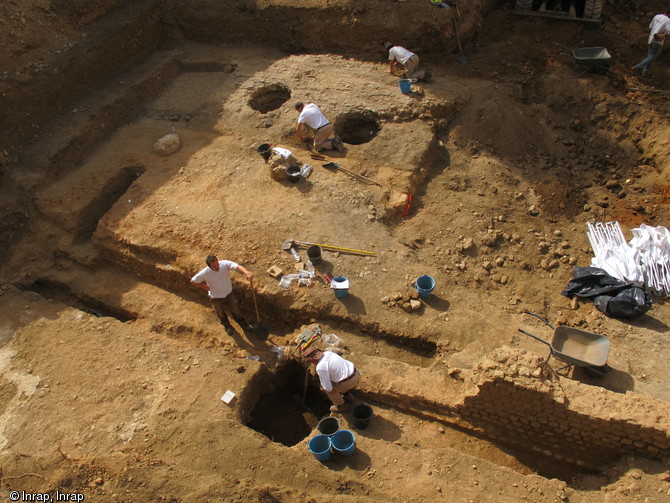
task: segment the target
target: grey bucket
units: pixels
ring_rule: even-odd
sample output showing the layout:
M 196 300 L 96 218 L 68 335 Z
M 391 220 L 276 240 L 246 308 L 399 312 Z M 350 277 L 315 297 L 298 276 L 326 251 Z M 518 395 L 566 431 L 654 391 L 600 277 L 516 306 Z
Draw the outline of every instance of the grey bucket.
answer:
M 319 264 L 322 260 L 322 250 L 320 246 L 316 245 L 311 245 L 307 250 L 307 255 L 312 264 Z
M 297 183 L 299 181 L 301 174 L 301 170 L 300 166 L 295 165 L 297 166 L 291 166 L 286 169 L 286 172 L 288 176 L 288 180 L 293 183 Z
M 340 422 L 338 418 L 333 416 L 327 416 L 320 420 L 317 426 L 319 433 L 325 436 L 331 436 L 336 433 L 340 430 Z
M 373 413 L 372 407 L 366 404 L 361 403 L 356 405 L 353 409 L 354 425 L 357 429 L 363 429 L 367 428 L 369 424 L 372 417 Z

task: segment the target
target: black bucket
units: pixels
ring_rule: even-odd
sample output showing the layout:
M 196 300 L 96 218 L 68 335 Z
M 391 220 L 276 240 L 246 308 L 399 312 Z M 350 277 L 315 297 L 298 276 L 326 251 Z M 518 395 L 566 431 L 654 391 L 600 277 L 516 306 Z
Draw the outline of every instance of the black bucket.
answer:
M 288 176 L 288 180 L 293 183 L 297 183 L 299 181 L 301 174 L 301 170 L 300 166 L 295 165 L 297 166 L 291 166 L 286 169 L 286 172 Z
M 322 250 L 320 246 L 316 245 L 311 245 L 307 250 L 307 255 L 309 259 L 314 265 L 319 264 L 322 260 Z
M 369 405 L 365 404 L 358 404 L 353 408 L 354 426 L 358 429 L 363 429 L 367 428 L 369 424 L 373 414 L 373 410 Z
M 329 437 L 336 433 L 340 430 L 340 422 L 338 418 L 333 416 L 327 416 L 322 419 L 318 422 L 317 428 L 320 434 L 324 435 Z
M 257 152 L 263 157 L 265 161 L 269 160 L 272 154 L 271 144 L 267 143 L 263 143 L 257 147 Z

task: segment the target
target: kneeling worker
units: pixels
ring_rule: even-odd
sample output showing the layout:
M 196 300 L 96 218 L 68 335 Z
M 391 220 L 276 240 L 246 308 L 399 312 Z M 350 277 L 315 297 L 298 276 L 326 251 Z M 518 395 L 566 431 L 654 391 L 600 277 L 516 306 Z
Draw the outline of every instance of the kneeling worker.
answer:
M 293 167 L 299 168 L 300 176 L 307 178 L 311 172 L 311 168 L 308 168 L 299 161 L 297 159 L 290 150 L 280 147 L 272 147 L 272 144 L 267 143 L 263 143 L 256 149 L 263 158 L 266 164 L 269 164 L 271 178 L 276 181 L 288 180 L 288 168 Z
M 319 378 L 321 387 L 334 405 L 329 409 L 333 412 L 345 412 L 349 409 L 344 400 L 343 394 L 355 388 L 359 382 L 361 375 L 356 369 L 354 364 L 335 353 L 330 351 L 323 351 L 317 348 L 310 348 L 305 351 L 303 356 L 310 364 L 314 364 Z
M 391 42 L 386 42 L 385 47 L 389 54 L 389 69 L 386 73 L 394 74 L 396 67 L 402 66 L 404 70 L 404 75 L 406 79 L 415 78 L 419 80 L 429 81 L 432 75 L 428 70 L 418 70 L 419 62 L 419 57 L 415 54 L 401 46 L 394 46 Z

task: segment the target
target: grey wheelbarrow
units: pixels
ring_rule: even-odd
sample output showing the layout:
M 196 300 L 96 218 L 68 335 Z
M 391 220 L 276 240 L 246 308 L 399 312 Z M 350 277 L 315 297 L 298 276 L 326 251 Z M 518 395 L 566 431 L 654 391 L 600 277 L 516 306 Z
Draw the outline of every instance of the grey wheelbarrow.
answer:
M 545 319 L 534 313 L 525 310 L 524 313 L 534 316 L 539 319 L 554 331 L 550 342 L 521 329 L 517 330 L 550 347 L 550 353 L 546 361 L 553 357 L 567 364 L 559 368 L 556 372 L 569 369 L 574 366 L 582 367 L 586 375 L 593 377 L 602 377 L 608 374 L 611 369 L 607 363 L 611 343 L 609 339 L 605 336 L 585 331 L 562 325 L 555 327 Z
M 571 58 L 574 70 L 580 68 L 583 70 L 582 74 L 590 70 L 598 74 L 606 74 L 609 70 L 611 66 L 611 56 L 607 49 L 603 47 L 587 47 L 571 49 L 561 44 L 557 43 L 555 45 L 564 49 L 570 53 L 561 52 L 558 54 Z

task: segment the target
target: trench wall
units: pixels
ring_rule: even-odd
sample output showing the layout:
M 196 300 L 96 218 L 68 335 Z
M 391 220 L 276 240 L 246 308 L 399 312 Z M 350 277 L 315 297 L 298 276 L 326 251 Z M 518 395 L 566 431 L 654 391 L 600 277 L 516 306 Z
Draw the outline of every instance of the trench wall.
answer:
M 437 369 L 415 369 L 396 362 L 390 363 L 390 371 L 361 366 L 366 377 L 358 387 L 371 398 L 476 433 L 500 444 L 549 457 L 561 462 L 597 470 L 619 457 L 629 455 L 655 459 L 667 459 L 670 454 L 670 404 L 654 398 L 630 393 L 622 394 L 557 376 L 539 355 L 503 346 L 480 362 L 473 371 L 450 369 L 445 372 Z M 371 384 L 379 379 L 383 386 Z M 425 382 L 433 384 L 426 390 Z

